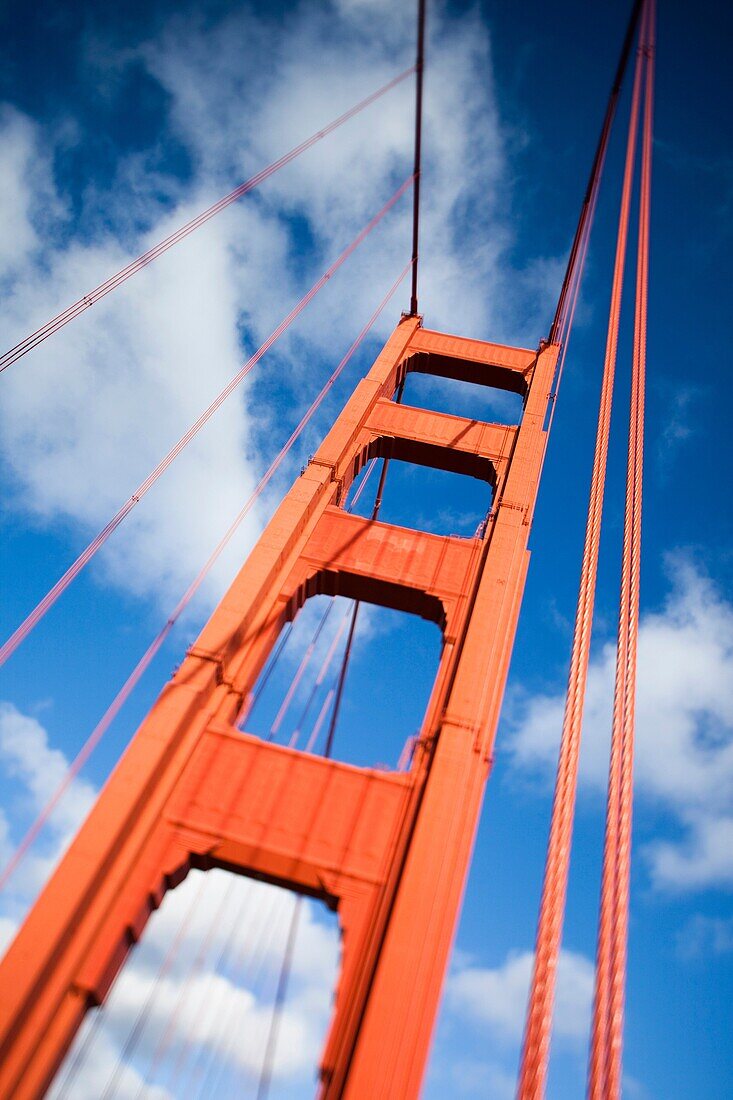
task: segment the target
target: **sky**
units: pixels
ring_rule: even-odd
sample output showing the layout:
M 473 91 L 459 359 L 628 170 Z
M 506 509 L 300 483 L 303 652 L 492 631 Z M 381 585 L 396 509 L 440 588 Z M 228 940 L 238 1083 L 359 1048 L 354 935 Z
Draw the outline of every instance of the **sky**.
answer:
M 624 1094 L 633 1100 L 729 1097 L 733 1092 L 733 516 L 730 507 L 731 434 L 721 393 L 728 380 L 733 156 L 729 128 L 731 11 L 708 0 L 660 3 L 652 225 L 636 786 Z M 414 61 L 413 4 L 380 0 L 253 3 L 81 0 L 5 7 L 0 15 L 0 342 L 4 350 L 216 199 Z M 0 376 L 1 633 L 5 639 L 203 408 L 411 171 L 413 90 L 408 81 L 241 200 Z M 426 326 L 532 348 L 547 334 L 627 14 L 625 5 L 429 2 L 419 302 Z M 411 203 L 403 198 L 199 435 L 0 672 L 0 863 L 3 864 L 293 426 L 409 259 Z M 531 539 L 531 563 L 489 785 L 423 1096 L 512 1097 L 530 970 L 572 629 L 609 298 L 624 128 L 617 127 L 610 152 Z M 255 1095 L 293 898 L 221 872 L 194 873 L 166 898 L 120 976 L 103 1013 L 90 1016 L 55 1095 L 142 1097 Z M 630 362 L 630 291 L 626 293 L 579 790 L 548 1096 L 553 1100 L 583 1096 L 595 943 L 623 514 L 624 436 Z M 409 302 L 404 284 L 206 583 L 0 900 L 0 931 L 8 941 L 132 735 L 292 481 Z M 433 625 L 376 608 L 363 608 L 336 741 L 336 755 L 345 761 L 395 766 L 406 739 L 418 729 L 440 651 Z M 307 900 L 302 909 L 271 1097 L 309 1096 L 338 967 L 336 917 Z M 491 501 L 485 484 L 393 463 L 387 481 L 382 517 L 393 524 L 471 536 Z M 477 418 L 516 420 L 520 409 L 511 397 L 412 375 L 405 401 Z M 299 618 L 246 728 L 267 735 L 327 600 L 311 601 Z M 349 611 L 337 600 L 280 734 L 312 729 L 330 682 L 314 676 Z M 159 976 L 177 936 L 182 947 Z M 129 1039 L 147 1003 L 139 1040 Z

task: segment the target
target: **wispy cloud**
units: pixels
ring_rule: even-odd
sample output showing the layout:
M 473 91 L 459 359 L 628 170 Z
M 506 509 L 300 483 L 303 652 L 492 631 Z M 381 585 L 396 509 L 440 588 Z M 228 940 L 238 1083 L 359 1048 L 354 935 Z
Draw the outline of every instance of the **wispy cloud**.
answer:
M 522 1036 L 534 956 L 532 951 L 510 953 L 503 964 L 495 968 L 461 965 L 450 976 L 447 993 L 448 1002 L 456 1012 L 470 1022 L 488 1027 L 499 1039 L 515 1041 Z M 559 958 L 555 1019 L 555 1036 L 567 1040 L 587 1040 L 593 989 L 594 964 L 581 953 L 563 950 Z
M 40 525 L 68 525 L 75 542 L 103 523 L 302 292 L 410 170 L 412 91 L 407 83 L 177 248 L 6 373 L 0 440 L 16 508 Z M 6 284 L 0 316 L 8 342 L 19 338 L 245 177 L 412 61 L 413 19 L 391 9 L 388 35 L 375 34 L 377 2 L 298 7 L 283 24 L 243 8 L 212 20 L 184 10 L 148 41 L 86 41 L 87 79 L 112 101 L 124 93 L 123 74 L 134 65 L 163 93 L 160 131 L 151 146 L 121 155 L 114 173 L 88 177 L 80 193 L 54 171 L 54 152 L 84 139 L 84 122 L 62 106 L 58 121 L 43 125 L 7 107 L 0 118 L 0 216 Z M 407 199 L 364 246 L 239 396 L 231 400 L 105 551 L 105 576 L 119 586 L 166 602 L 177 596 L 249 493 L 270 449 L 275 405 L 292 413 L 313 389 L 314 366 L 339 355 L 401 266 L 409 250 L 410 205 Z M 431 324 L 482 336 L 535 342 L 541 332 L 554 278 L 553 260 L 537 258 L 513 287 L 499 272 L 512 237 L 509 205 L 498 198 L 508 185 L 503 128 L 493 92 L 490 36 L 476 13 L 450 21 L 438 7 L 431 15 L 431 34 L 440 47 L 430 57 L 427 86 L 421 293 Z M 264 513 L 255 511 L 215 578 L 211 592 L 218 591 L 260 528 Z M 187 172 L 167 168 L 160 151 L 167 141 L 185 152 Z M 379 336 L 389 330 L 393 317 L 385 317 Z

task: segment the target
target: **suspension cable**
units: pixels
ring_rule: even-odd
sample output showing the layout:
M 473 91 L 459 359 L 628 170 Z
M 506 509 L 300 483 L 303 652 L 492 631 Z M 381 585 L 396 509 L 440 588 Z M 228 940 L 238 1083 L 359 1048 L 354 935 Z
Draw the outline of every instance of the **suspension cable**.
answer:
M 267 1100 L 271 1082 L 280 1024 L 282 1016 L 292 963 L 303 899 L 299 894 L 295 900 L 282 963 L 279 975 L 268 1034 L 256 1096 L 256 1100 Z
M 179 926 L 176 936 L 169 947 L 159 970 L 138 1013 L 132 1028 L 121 1050 L 101 1096 L 101 1100 L 111 1100 L 116 1090 L 120 1077 L 129 1058 L 136 1048 L 153 1008 L 161 982 L 166 978 L 175 962 L 191 921 L 203 896 L 204 880 L 202 876 L 195 894 Z
M 238 730 L 243 730 L 246 722 L 249 718 L 255 705 L 265 688 L 274 670 L 277 666 L 283 651 L 292 632 L 293 624 L 292 620 L 285 625 L 277 645 L 270 657 L 260 677 L 255 689 L 247 694 L 242 707 L 234 723 Z
M 320 712 L 317 717 L 310 735 L 304 749 L 305 752 L 312 752 L 324 722 L 330 706 L 335 694 L 335 687 L 331 687 L 328 691 L 323 701 Z
M 209 572 L 312 418 L 330 390 L 404 279 L 411 265 L 407 264 L 333 372 L 267 470 L 239 513 L 198 574 L 186 590 L 171 615 L 143 655 L 71 764 L 57 787 L 25 835 L 0 876 L 0 892 L 4 889 L 8 881 L 73 781 L 159 651 L 182 613 L 191 601 Z
M 249 373 L 310 302 L 408 189 L 412 180 L 410 175 L 380 210 L 367 224 L 290 312 L 274 331 L 164 457 L 125 503 L 53 586 L 0 649 L 0 666 L 4 663 L 98 551 L 131 511 Z
M 615 1100 L 620 1095 L 629 904 L 634 741 L 640 575 L 646 340 L 653 117 L 654 49 L 654 5 L 650 0 L 645 48 L 646 68 L 633 356 L 620 599 L 615 682 L 604 849 L 588 1089 L 589 1100 Z
M 206 963 L 209 951 L 219 931 L 220 923 L 232 901 L 237 887 L 237 879 L 230 874 L 230 881 L 221 897 L 189 967 L 186 981 L 182 983 L 172 1009 L 167 1015 L 166 1025 L 155 1046 L 150 1064 L 145 1077 L 141 1080 L 135 1100 L 142 1100 L 146 1090 L 146 1078 L 154 1080 L 161 1065 L 173 1042 L 180 1015 L 190 996 L 187 984 L 201 973 Z M 172 1070 L 174 1080 L 187 1051 L 187 1045 L 185 1042 L 177 1054 Z
M 550 1039 L 556 975 L 562 933 L 577 782 L 578 757 L 589 656 L 605 483 L 625 258 L 636 146 L 643 55 L 640 48 L 637 55 L 622 192 L 602 385 L 584 546 L 558 766 L 536 940 L 534 966 L 527 1013 L 518 1089 L 519 1100 L 536 1100 L 544 1095 Z
M 146 266 L 224 209 L 255 188 L 276 172 L 376 101 L 415 72 L 415 66 L 411 66 L 331 122 L 244 182 L 154 246 L 147 250 L 116 273 L 83 296 L 0 356 L 0 373 Z
M 557 343 L 565 323 L 568 294 L 576 269 L 585 229 L 594 200 L 594 196 L 598 189 L 613 121 L 642 6 L 644 0 L 634 0 L 631 14 L 624 39 L 613 83 L 610 91 L 605 114 L 586 189 L 564 279 L 549 336 L 549 343 Z
M 417 51 L 414 69 L 416 76 L 414 166 L 412 258 L 412 284 L 409 316 L 416 316 L 418 312 L 417 278 L 418 274 L 420 198 L 423 95 L 424 55 L 426 9 L 426 0 L 418 0 L 417 11 Z
M 251 946 L 250 935 L 255 929 L 261 909 L 251 895 L 251 882 L 245 879 L 239 908 L 214 963 L 213 972 L 217 975 L 224 965 L 231 974 L 238 964 L 239 957 L 244 955 Z M 226 1029 L 221 1026 L 225 1021 L 221 1017 L 226 1015 L 226 996 L 221 996 L 210 1000 L 204 1008 L 205 1017 L 210 1023 L 209 1033 L 214 1037 L 210 1054 L 216 1055 L 216 1047 L 217 1037 Z M 206 1073 L 203 1064 L 207 1051 L 206 1043 L 202 1042 L 195 1056 L 188 1075 L 186 1094 L 191 1096 L 196 1083 Z M 267 911 L 264 918 L 269 922 Z M 273 908 L 272 902 L 268 909 Z
M 288 742 L 288 747 L 294 748 L 296 746 L 313 702 L 327 674 L 334 655 L 346 626 L 347 621 L 349 617 L 347 608 L 347 614 L 343 616 L 338 628 L 333 637 L 307 699 Z M 333 606 L 332 602 L 329 607 Z
M 315 630 L 311 640 L 306 648 L 298 667 L 272 723 L 267 739 L 269 742 L 275 738 L 286 715 L 291 703 L 316 647 L 320 635 L 329 617 L 334 605 L 332 601 L 328 605 Z
M 279 894 L 275 893 L 266 914 L 266 918 L 259 935 L 259 941 L 250 955 L 242 977 L 242 982 L 248 982 L 252 990 L 256 988 L 267 967 L 268 952 L 278 938 L 282 924 L 282 918 L 285 914 L 280 902 Z M 231 1059 L 236 1042 L 241 1036 L 241 1032 L 230 1021 L 225 1033 L 224 1047 L 219 1057 L 210 1059 L 204 1075 L 204 1082 L 196 1097 L 208 1098 L 222 1096 L 221 1081 L 226 1069 L 227 1062 Z M 239 953 L 239 963 L 247 952 L 246 944 Z

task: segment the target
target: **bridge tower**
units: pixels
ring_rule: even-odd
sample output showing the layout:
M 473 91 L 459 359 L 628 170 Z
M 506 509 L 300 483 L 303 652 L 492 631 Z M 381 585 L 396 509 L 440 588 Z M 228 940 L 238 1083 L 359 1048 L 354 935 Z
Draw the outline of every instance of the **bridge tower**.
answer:
M 22 1100 L 43 1096 L 89 1007 L 102 1003 L 127 954 L 165 893 L 193 868 L 221 867 L 319 898 L 339 913 L 343 952 L 333 1015 L 320 1067 L 321 1097 L 366 1100 L 415 1097 L 419 1091 L 471 855 L 528 565 L 527 544 L 545 447 L 545 426 L 558 350 L 556 343 L 532 351 L 439 334 L 412 317 L 402 320 L 334 423 L 318 451 L 292 486 L 217 609 L 132 740 L 75 839 L 34 906 L 0 968 L 0 1097 Z M 391 772 L 353 766 L 263 741 L 235 728 L 238 716 L 280 632 L 311 595 L 340 595 L 420 615 L 438 624 L 444 638 L 439 666 L 409 771 Z M 484 531 L 473 539 L 442 537 L 354 516 L 342 508 L 351 482 L 373 456 L 390 457 L 483 479 L 493 485 L 493 506 Z M 524 402 L 520 425 L 491 424 L 398 404 L 390 398 L 412 370 L 519 393 Z

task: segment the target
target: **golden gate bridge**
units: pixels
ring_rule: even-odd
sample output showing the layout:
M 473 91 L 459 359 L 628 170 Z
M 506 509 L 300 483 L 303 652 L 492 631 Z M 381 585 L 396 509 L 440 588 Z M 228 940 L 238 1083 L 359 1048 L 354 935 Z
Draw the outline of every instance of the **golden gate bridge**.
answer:
M 532 518 L 575 314 L 611 130 L 629 60 L 635 57 L 606 347 L 574 633 L 517 1095 L 532 1100 L 545 1092 L 575 807 L 578 759 L 591 637 L 624 273 L 637 162 L 640 158 L 633 348 L 616 673 L 587 1093 L 595 1100 L 620 1097 L 628 923 L 642 490 L 655 20 L 653 0 L 635 2 L 624 37 L 554 318 L 534 350 L 431 331 L 418 310 L 422 101 L 425 64 L 425 0 L 418 0 L 416 62 L 90 291 L 0 357 L 0 371 L 16 366 L 25 355 L 274 173 L 412 76 L 416 81 L 414 169 L 97 534 L 1 647 L 0 662 L 6 662 L 166 470 L 378 224 L 413 193 L 412 251 L 409 260 L 307 410 L 116 696 L 2 872 L 0 889 L 6 886 L 220 555 L 309 425 L 346 366 L 409 276 L 409 308 L 280 505 L 230 587 L 137 732 L 81 828 L 25 919 L 0 966 L 0 1097 L 35 1098 L 47 1093 L 89 1009 L 103 1004 L 128 953 L 165 894 L 195 869 L 222 868 L 322 900 L 338 914 L 343 947 L 333 1015 L 319 1066 L 320 1097 L 416 1097 L 420 1090 L 483 799 L 527 569 Z M 420 616 L 442 630 L 441 657 L 422 726 L 394 770 L 355 767 L 334 758 L 338 720 L 360 606 L 365 602 Z M 351 601 L 315 681 L 332 683 L 306 742 L 280 743 L 276 734 L 334 603 L 328 604 L 266 738 L 247 732 L 248 717 L 302 607 L 317 594 Z M 389 465 L 393 459 L 476 478 L 492 486 L 492 506 L 472 538 L 435 535 L 382 522 L 380 508 Z M 411 373 L 434 375 L 519 394 L 523 406 L 519 423 L 491 423 L 410 406 L 402 398 Z M 258 1096 L 267 1096 L 300 911 L 295 903 L 263 1057 Z M 369 518 L 353 511 L 378 464 L 382 464 Z M 151 1008 L 142 1004 L 124 1049 L 137 1043 Z M 156 978 L 159 982 L 176 957 L 174 940 Z M 62 1084 L 73 1096 L 74 1064 Z M 103 1095 L 116 1093 L 116 1068 Z

